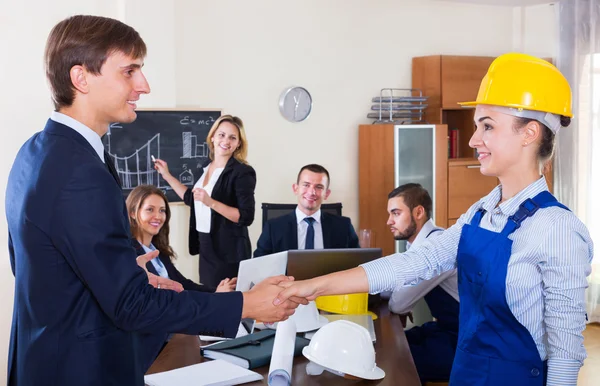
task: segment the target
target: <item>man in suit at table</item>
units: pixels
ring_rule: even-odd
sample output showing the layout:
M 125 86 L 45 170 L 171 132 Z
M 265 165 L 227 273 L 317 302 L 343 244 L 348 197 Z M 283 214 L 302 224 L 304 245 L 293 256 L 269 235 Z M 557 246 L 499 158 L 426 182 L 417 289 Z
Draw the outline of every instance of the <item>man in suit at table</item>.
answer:
M 180 284 L 148 273 L 136 263 L 136 253 L 131 244 L 128 217 L 118 175 L 100 140 L 112 122 L 131 122 L 135 120 L 136 101 L 151 90 L 141 70 L 146 51 L 145 43 L 134 29 L 117 20 L 92 16 L 73 16 L 58 23 L 51 32 L 47 42 L 45 55 L 46 73 L 51 89 L 55 108 L 43 131 L 35 134 L 21 147 L 11 170 L 6 191 L 6 211 L 11 268 L 15 277 L 14 305 L 8 364 L 8 385 L 54 385 L 67 386 L 92 385 L 143 385 L 144 364 L 149 354 L 141 350 L 140 341 L 143 334 L 179 333 L 236 336 L 241 317 L 269 320 L 285 319 L 292 313 L 298 302 L 291 302 L 282 307 L 273 306 L 272 301 L 282 289 L 276 285 L 287 278 L 283 277 L 268 278 L 246 293 L 235 292 L 214 294 L 192 291 L 183 291 Z M 139 260 L 141 266 L 157 255 L 155 250 Z
M 297 181 L 292 187 L 298 201 L 298 205 L 295 211 L 277 218 L 270 220 L 264 225 L 262 233 L 258 241 L 254 257 L 261 256 L 278 252 L 297 249 L 324 249 L 347 248 L 359 248 L 358 238 L 349 218 L 326 213 L 321 211 L 321 206 L 330 194 L 330 180 L 329 173 L 322 165 L 310 164 L 302 167 L 297 177 Z

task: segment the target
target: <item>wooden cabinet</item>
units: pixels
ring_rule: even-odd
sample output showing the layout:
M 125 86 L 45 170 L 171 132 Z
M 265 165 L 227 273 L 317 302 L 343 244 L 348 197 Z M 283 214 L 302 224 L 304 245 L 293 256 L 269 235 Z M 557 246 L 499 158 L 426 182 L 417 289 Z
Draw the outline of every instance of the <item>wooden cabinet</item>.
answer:
M 458 159 L 448 163 L 448 180 L 452 182 L 448 186 L 448 221 L 453 223 L 477 201 L 488 194 L 498 183 L 497 178 L 486 176 L 481 174 L 479 161 L 475 159 Z
M 372 229 L 375 236 L 374 247 L 382 248 L 384 256 L 396 252 L 395 242 L 387 224 L 388 215 L 387 210 L 388 194 L 397 186 L 411 182 L 419 183 L 427 189 L 432 197 L 434 209 L 433 215 L 437 224 L 446 224 L 448 211 L 447 206 L 447 127 L 443 125 L 412 125 L 375 124 L 375 125 L 359 125 L 359 229 Z
M 423 90 L 424 95 L 428 96 L 427 107 L 425 111 L 425 122 L 436 124 L 446 124 L 449 130 L 456 129 L 458 133 L 458 142 L 456 158 L 473 157 L 475 152 L 467 145 L 474 131 L 474 124 L 473 120 L 474 108 L 462 108 L 458 103 L 475 100 L 478 92 L 481 81 L 495 57 L 463 56 L 433 55 L 434 56 L 416 57 L 412 59 L 412 87 Z

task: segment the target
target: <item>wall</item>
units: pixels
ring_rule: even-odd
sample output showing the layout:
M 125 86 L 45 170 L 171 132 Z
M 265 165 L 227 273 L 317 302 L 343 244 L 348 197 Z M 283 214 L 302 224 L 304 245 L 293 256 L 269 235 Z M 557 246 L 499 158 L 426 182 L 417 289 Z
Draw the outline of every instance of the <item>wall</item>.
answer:
M 47 34 L 55 23 L 69 15 L 87 13 L 118 18 L 139 29 L 150 50 L 144 68 L 153 92 L 141 98 L 140 107 L 166 107 L 181 106 L 218 107 L 242 117 L 246 123 L 250 145 L 250 161 L 258 172 L 257 201 L 257 220 L 250 230 L 254 245 L 260 233 L 260 202 L 294 202 L 291 187 L 299 166 L 309 162 L 320 162 L 332 172 L 332 202 L 343 201 L 345 214 L 358 224 L 357 189 L 357 125 L 365 122 L 371 99 L 384 87 L 410 87 L 411 56 L 436 54 L 495 55 L 515 48 L 513 34 L 515 11 L 508 7 L 479 6 L 432 1 L 392 0 L 367 1 L 361 0 L 310 0 L 295 3 L 270 0 L 242 1 L 145 0 L 55 0 L 51 2 L 36 0 L 10 1 L 0 0 L 0 86 L 0 127 L 4 128 L 0 158 L 0 195 L 4 198 L 4 188 L 12 162 L 21 144 L 42 127 L 52 108 L 43 70 L 43 50 Z M 7 248 L 7 231 L 3 198 L 0 202 L 0 304 L 0 380 L 5 377 L 8 341 L 12 314 L 14 279 L 10 270 Z M 280 115 L 277 107 L 279 95 L 284 88 L 293 84 L 305 86 L 314 96 L 314 112 L 308 120 L 299 124 L 287 123 Z M 185 253 L 187 208 L 173 207 L 172 241 L 180 257 L 178 264 L 192 278 L 196 277 L 197 262 Z M 527 42 L 550 42 L 538 34 L 530 40 L 528 30 L 523 33 Z
M 257 217 L 250 230 L 254 249 L 261 230 L 260 203 L 265 202 L 296 202 L 290 188 L 301 166 L 308 163 L 322 163 L 331 173 L 332 191 L 329 202 L 343 202 L 343 212 L 358 227 L 358 125 L 372 122 L 366 118 L 372 97 L 379 95 L 381 87 L 411 87 L 411 57 L 434 54 L 479 55 L 495 55 L 512 50 L 513 11 L 511 7 L 480 6 L 433 1 L 384 1 L 344 0 L 289 2 L 262 0 L 249 2 L 180 0 L 176 2 L 177 83 L 177 104 L 221 108 L 227 113 L 238 115 L 245 121 L 249 143 L 249 160 L 257 172 Z M 294 124 L 286 121 L 278 111 L 279 94 L 289 85 L 299 85 L 308 89 L 314 100 L 312 115 L 304 122 Z M 185 250 L 176 245 L 184 270 L 195 272 L 192 259 L 185 259 Z

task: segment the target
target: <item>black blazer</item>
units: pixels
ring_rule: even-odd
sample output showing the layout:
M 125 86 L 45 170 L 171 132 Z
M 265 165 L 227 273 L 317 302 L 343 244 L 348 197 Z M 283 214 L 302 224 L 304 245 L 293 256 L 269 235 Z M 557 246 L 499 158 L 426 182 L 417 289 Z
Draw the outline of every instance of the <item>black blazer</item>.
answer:
M 254 257 L 260 256 L 283 251 L 298 249 L 297 219 L 295 211 L 285 215 L 269 220 L 264 227 L 257 244 L 257 248 L 254 253 Z M 321 218 L 324 248 L 326 249 L 345 248 L 359 248 L 359 243 L 358 238 L 349 218 L 335 215 L 321 211 Z
M 251 257 L 251 245 L 247 226 L 251 225 L 254 220 L 255 210 L 254 192 L 256 184 L 256 174 L 253 168 L 231 157 L 227 163 L 212 192 L 211 197 L 224 204 L 238 209 L 240 213 L 239 223 L 233 223 L 215 211 L 211 210 L 211 237 L 214 249 L 218 256 L 226 262 L 234 263 Z M 191 188 L 185 192 L 184 199 L 185 204 L 191 207 L 189 234 L 189 253 L 196 256 L 199 252 L 199 241 L 196 224 L 193 193 Z M 203 168 L 211 162 L 207 161 L 203 166 Z
M 199 284 L 187 278 L 177 270 L 169 257 L 159 254 L 159 258 L 165 267 L 169 276 L 169 279 L 173 280 L 181 284 L 185 290 L 205 292 L 215 292 L 216 289 L 206 285 Z M 135 249 L 138 256 L 144 255 L 146 253 L 143 247 L 136 239 L 132 239 L 132 244 Z M 153 274 L 158 275 L 158 273 L 151 262 L 147 262 L 146 269 Z

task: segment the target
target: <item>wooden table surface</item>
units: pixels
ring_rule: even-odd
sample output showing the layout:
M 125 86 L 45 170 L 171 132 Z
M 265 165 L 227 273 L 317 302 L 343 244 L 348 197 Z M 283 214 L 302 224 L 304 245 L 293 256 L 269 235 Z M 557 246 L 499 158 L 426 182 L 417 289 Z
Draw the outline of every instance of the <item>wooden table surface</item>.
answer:
M 376 313 L 380 316 L 374 323 L 376 338 L 375 348 L 377 366 L 383 369 L 387 375 L 380 381 L 348 380 L 325 371 L 320 376 L 310 376 L 306 374 L 305 368 L 308 360 L 301 355 L 295 358 L 292 373 L 292 385 L 325 385 L 329 386 L 342 385 L 374 385 L 419 386 L 420 382 L 414 365 L 401 323 L 397 315 L 390 314 L 387 308 L 387 304 L 382 304 Z M 200 342 L 198 336 L 175 334 L 152 365 L 147 374 L 151 374 L 174 369 L 203 362 L 207 360 L 200 355 L 200 345 L 208 342 Z M 252 370 L 264 375 L 264 381 L 249 383 L 247 385 L 267 385 L 269 365 Z

